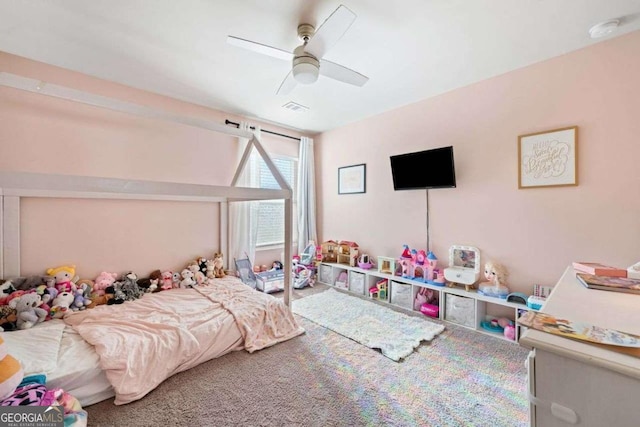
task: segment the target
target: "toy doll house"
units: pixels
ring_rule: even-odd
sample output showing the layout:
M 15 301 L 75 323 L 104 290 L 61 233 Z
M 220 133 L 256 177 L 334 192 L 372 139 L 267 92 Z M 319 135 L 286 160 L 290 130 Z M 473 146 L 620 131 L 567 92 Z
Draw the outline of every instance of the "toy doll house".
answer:
M 338 243 L 332 240 L 329 240 L 322 243 L 321 248 L 322 254 L 322 258 L 323 262 L 337 262 L 338 248 Z
M 345 264 L 354 267 L 357 265 L 359 248 L 358 244 L 350 241 L 343 240 L 338 243 L 338 249 L 337 262 L 341 264 Z

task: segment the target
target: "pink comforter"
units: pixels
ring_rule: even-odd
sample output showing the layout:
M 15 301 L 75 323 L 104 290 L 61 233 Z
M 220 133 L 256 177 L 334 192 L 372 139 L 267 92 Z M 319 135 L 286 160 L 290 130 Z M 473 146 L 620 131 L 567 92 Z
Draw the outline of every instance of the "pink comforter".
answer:
M 140 299 L 119 305 L 103 306 L 72 314 L 63 320 L 72 326 L 86 341 L 93 345 L 100 358 L 100 364 L 116 393 L 115 404 L 124 404 L 141 398 L 170 376 L 231 351 L 242 349 L 252 352 L 292 338 L 304 332 L 289 309 L 280 299 L 252 290 L 234 277 L 212 280 L 209 284 L 192 289 L 178 289 L 145 295 Z

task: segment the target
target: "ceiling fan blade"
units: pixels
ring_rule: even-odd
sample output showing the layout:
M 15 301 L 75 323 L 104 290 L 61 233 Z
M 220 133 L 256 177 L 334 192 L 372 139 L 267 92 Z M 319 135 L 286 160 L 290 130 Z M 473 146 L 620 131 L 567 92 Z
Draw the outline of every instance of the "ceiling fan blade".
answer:
M 362 87 L 369 79 L 369 78 L 355 71 L 330 61 L 322 60 L 320 64 L 319 74 L 346 83 Z
M 294 77 L 292 71 L 290 71 L 284 79 L 276 93 L 278 95 L 286 95 L 290 93 L 296 86 L 297 82 Z
M 291 61 L 293 58 L 293 54 L 289 52 L 276 48 L 255 42 L 247 40 L 232 36 L 227 36 L 227 43 L 256 52 L 262 54 L 284 60 Z
M 330 48 L 334 46 L 337 41 L 342 37 L 356 19 L 356 14 L 342 4 L 331 14 L 317 30 L 305 47 L 305 51 L 313 55 L 319 59 L 323 57 Z

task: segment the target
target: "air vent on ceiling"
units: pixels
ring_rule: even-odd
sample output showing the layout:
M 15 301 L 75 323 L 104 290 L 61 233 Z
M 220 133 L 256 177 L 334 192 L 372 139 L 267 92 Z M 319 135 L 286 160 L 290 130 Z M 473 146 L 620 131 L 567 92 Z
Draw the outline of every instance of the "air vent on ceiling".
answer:
M 283 105 L 283 108 L 293 111 L 303 113 L 308 111 L 309 107 L 304 106 L 300 104 L 296 103 L 292 101 L 290 101 Z

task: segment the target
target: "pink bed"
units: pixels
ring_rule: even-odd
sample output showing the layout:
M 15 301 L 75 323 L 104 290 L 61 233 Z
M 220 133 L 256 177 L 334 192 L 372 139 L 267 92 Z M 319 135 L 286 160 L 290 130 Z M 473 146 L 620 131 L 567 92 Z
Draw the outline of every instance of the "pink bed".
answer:
M 105 305 L 72 314 L 64 318 L 64 331 L 59 331 L 59 350 L 55 368 L 46 373 L 53 383 L 72 394 L 76 391 L 82 404 L 88 405 L 115 395 L 115 404 L 120 405 L 142 398 L 168 377 L 230 352 L 243 349 L 253 352 L 305 333 L 282 300 L 254 290 L 240 282 L 237 278 L 229 276 L 192 289 L 177 289 L 144 295 L 141 299 L 117 305 Z M 45 322 L 32 330 L 20 331 L 34 335 L 49 322 Z M 54 334 L 48 333 L 46 338 L 50 339 Z

